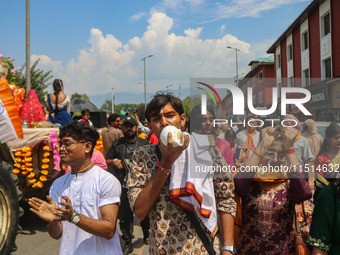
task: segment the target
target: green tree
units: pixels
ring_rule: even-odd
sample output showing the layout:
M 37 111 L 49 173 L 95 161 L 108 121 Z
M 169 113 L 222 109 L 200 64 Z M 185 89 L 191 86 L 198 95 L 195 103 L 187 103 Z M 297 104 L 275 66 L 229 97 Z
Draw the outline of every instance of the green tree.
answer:
M 111 112 L 112 110 L 112 101 L 109 99 L 105 100 L 104 102 L 99 109 L 100 111 Z
M 90 102 L 90 100 L 87 94 L 80 94 L 76 92 L 71 95 L 71 99 L 80 99 Z
M 52 70 L 46 71 L 42 70 L 37 67 L 38 63 L 39 63 L 40 59 L 37 59 L 31 67 L 31 89 L 35 90 L 40 101 L 41 103 L 43 99 L 43 98 L 47 93 L 46 89 L 51 83 L 52 82 L 48 82 L 54 77 L 51 74 Z M 17 77 L 15 79 L 15 83 L 18 87 L 23 88 L 25 88 L 26 84 L 26 80 L 25 65 L 21 66 L 17 73 Z

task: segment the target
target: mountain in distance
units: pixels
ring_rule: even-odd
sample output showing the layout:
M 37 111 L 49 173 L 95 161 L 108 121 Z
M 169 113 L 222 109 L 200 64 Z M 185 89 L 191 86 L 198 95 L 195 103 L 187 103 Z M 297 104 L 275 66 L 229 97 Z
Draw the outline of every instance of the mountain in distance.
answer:
M 125 103 L 135 104 L 144 103 L 144 93 L 134 94 L 135 93 L 125 92 L 115 92 L 114 103 L 115 105 Z M 110 92 L 100 95 L 95 95 L 89 96 L 90 101 L 99 108 L 101 107 L 104 102 L 108 99 L 111 100 L 112 96 L 112 92 Z M 190 88 L 183 88 L 181 91 L 181 98 L 182 100 L 186 97 L 190 95 Z M 155 93 L 151 93 L 147 92 L 146 95 L 146 99 L 148 103 L 151 100 Z M 173 90 L 169 89 L 169 92 L 172 92 L 175 96 L 179 96 L 179 92 L 177 88 L 177 90 Z

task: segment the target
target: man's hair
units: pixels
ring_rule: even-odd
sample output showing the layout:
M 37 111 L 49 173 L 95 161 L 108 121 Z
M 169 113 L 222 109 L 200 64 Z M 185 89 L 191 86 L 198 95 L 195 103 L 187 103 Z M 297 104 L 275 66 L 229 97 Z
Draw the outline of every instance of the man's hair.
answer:
M 83 122 L 70 122 L 69 124 L 65 125 L 60 128 L 59 136 L 59 140 L 65 137 L 70 137 L 77 141 L 83 141 L 90 142 L 92 143 L 92 147 L 90 152 L 90 156 L 92 156 L 93 151 L 97 141 L 99 138 L 99 134 L 95 129 L 91 127 L 87 124 Z
M 84 116 L 85 116 L 86 113 L 90 113 L 90 110 L 88 109 L 84 109 L 81 111 L 81 115 Z
M 108 121 L 108 125 L 111 125 L 111 122 L 115 122 L 118 117 L 120 117 L 120 115 L 116 113 L 112 113 L 114 114 L 110 114 L 107 121 Z
M 145 113 L 146 119 L 150 122 L 152 113 L 153 114 L 158 113 L 161 111 L 162 107 L 168 103 L 172 104 L 171 105 L 178 114 L 181 115 L 185 112 L 184 111 L 182 103 L 180 99 L 176 97 L 171 93 L 167 93 L 165 94 L 161 92 L 157 92 L 153 98 L 149 103 L 147 106 Z

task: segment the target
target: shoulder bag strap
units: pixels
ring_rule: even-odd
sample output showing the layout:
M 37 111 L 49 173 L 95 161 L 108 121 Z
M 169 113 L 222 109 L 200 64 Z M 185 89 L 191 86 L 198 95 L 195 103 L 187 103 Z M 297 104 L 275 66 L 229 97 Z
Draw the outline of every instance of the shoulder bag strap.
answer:
M 198 221 L 197 218 L 194 213 L 191 212 L 187 210 L 184 210 L 186 214 L 192 225 L 196 231 L 200 239 L 204 245 L 209 255 L 216 255 L 216 253 L 213 247 L 213 241 L 210 242 L 205 232 Z
M 194 213 L 191 212 L 187 210 L 184 210 L 186 214 L 192 225 L 196 231 L 200 239 L 204 245 L 209 254 L 210 255 L 216 255 L 216 253 L 214 249 L 213 248 L 213 242 L 210 242 L 205 232 L 198 221 Z M 161 151 L 158 145 L 156 145 L 156 152 L 158 160 L 161 161 L 162 157 Z M 170 182 L 170 178 L 169 180 L 170 175 L 169 175 L 168 179 Z

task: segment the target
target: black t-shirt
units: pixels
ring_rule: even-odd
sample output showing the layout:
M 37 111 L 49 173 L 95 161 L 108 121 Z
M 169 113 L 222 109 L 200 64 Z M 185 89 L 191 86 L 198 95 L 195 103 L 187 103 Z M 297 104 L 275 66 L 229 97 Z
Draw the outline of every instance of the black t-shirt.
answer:
M 141 146 L 149 144 L 147 140 L 137 137 L 135 141 L 133 142 L 127 142 L 125 138 L 125 136 L 114 141 L 111 146 L 106 156 L 106 159 L 113 159 L 117 158 L 121 160 L 125 169 L 120 169 L 122 170 L 116 169 L 114 166 L 113 171 L 113 173 L 118 179 L 122 184 L 126 182 L 125 178 L 126 176 L 126 172 L 130 170 L 130 164 L 132 160 L 134 152 Z

